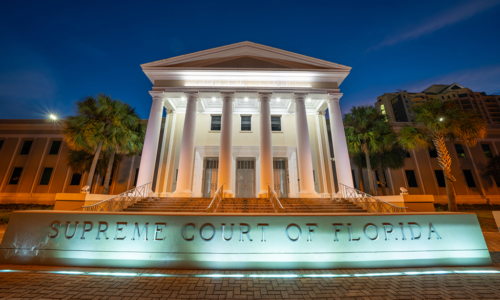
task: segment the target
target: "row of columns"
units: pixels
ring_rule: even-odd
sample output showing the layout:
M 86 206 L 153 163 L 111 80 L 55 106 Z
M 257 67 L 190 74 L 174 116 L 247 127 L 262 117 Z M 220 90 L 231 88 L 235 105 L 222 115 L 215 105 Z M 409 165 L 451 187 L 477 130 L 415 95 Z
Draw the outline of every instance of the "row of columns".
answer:
M 187 103 L 182 138 L 178 170 L 176 191 L 171 195 L 175 197 L 192 197 L 192 173 L 194 161 L 197 98 L 198 92 L 187 92 L 186 97 Z M 300 187 L 299 197 L 304 198 L 320 197 L 314 187 L 312 160 L 305 103 L 307 94 L 298 93 L 294 94 L 298 164 L 300 179 L 299 183 Z M 268 185 L 274 188 L 272 138 L 270 104 L 272 93 L 259 93 L 260 111 L 260 184 L 259 197 L 268 197 Z M 221 93 L 223 105 L 219 156 L 218 185 L 224 184 L 223 191 L 226 197 L 233 197 L 234 193 L 231 186 L 232 168 L 232 134 L 234 93 Z M 139 172 L 137 187 L 152 181 L 164 103 L 161 95 L 153 94 L 153 102 L 148 123 Z M 338 182 L 353 187 L 352 177 L 338 96 L 330 98 L 328 103 L 332 138 L 334 149 Z

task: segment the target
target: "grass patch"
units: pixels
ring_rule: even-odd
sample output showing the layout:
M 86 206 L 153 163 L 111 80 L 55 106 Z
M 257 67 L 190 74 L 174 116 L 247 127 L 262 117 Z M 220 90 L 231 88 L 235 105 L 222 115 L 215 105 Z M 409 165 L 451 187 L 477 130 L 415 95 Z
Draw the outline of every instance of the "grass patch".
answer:
M 13 211 L 22 210 L 52 210 L 54 209 L 54 205 L 50 205 L 30 204 L 0 204 L 0 225 L 7 224 L 8 224 L 9 220 L 10 220 L 11 214 Z

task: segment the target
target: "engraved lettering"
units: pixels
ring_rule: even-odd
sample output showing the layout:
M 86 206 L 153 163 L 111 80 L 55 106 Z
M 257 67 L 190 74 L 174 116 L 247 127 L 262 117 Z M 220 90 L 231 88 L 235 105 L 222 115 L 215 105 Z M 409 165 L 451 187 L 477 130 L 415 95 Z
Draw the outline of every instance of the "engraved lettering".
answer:
M 187 227 L 193 227 L 194 230 L 195 228 L 195 224 L 191 223 L 183 227 L 182 232 L 181 230 L 181 234 L 184 240 L 187 241 L 193 241 L 194 239 L 194 233 L 193 236 L 190 238 L 186 238 L 185 234 L 185 230 L 186 232 Z
M 429 241 L 431 238 L 432 233 L 435 233 L 437 237 L 437 239 L 442 239 L 438 233 L 435 229 L 433 225 L 432 224 L 431 222 L 429 228 L 430 229 L 429 234 Z
M 249 241 L 252 242 L 252 241 L 249 235 L 250 229 L 251 229 L 249 225 L 244 223 L 240 223 L 240 242 L 244 242 L 243 237 L 243 235 L 246 235 Z M 247 228 L 247 230 L 245 231 L 243 231 L 243 226 L 246 226 Z
M 165 240 L 166 237 L 161 238 L 158 238 L 158 233 L 161 233 L 164 227 L 165 228 L 167 225 L 167 223 L 155 223 L 155 231 L 154 240 L 157 241 L 161 241 Z
M 393 224 L 387 223 L 383 223 L 385 235 L 385 239 L 386 241 L 389 240 L 389 235 L 387 234 L 390 234 L 394 240 L 397 240 L 394 235 L 394 229 L 392 225 Z
M 308 238 L 307 242 L 311 242 L 312 241 L 311 236 L 312 233 L 314 233 L 315 228 L 312 227 L 318 227 L 317 224 L 306 224 L 306 225 L 308 228 Z
M 222 239 L 225 241 L 230 241 L 232 239 L 233 235 L 233 230 L 234 224 L 231 224 L 231 235 L 228 240 L 227 238 L 226 240 L 225 235 L 225 225 L 223 222 L 222 227 Z
M 356 238 L 354 238 L 352 237 L 352 233 L 351 224 L 350 223 L 346 224 L 348 225 L 349 237 L 350 237 L 349 241 L 352 242 L 358 242 L 360 241 L 360 237 Z
M 74 237 L 76 233 L 76 232 L 79 222 L 77 221 L 75 225 L 75 229 L 72 235 L 70 236 L 68 236 L 68 230 L 71 223 L 72 222 L 67 221 L 65 233 L 65 237 L 66 239 L 70 239 Z
M 106 222 L 99 222 L 98 230 L 96 240 L 100 240 L 100 235 L 102 232 L 106 240 L 108 239 L 107 234 L 106 236 L 106 232 L 108 229 L 108 223 Z M 105 228 L 103 229 L 101 229 L 102 224 L 103 225 L 105 225 Z
M 340 228 L 343 228 L 343 224 L 341 223 L 335 223 L 333 224 L 334 230 L 334 242 L 340 241 L 338 240 L 338 236 L 337 233 L 339 233 L 341 229 Z M 338 226 L 339 228 L 337 228 Z M 350 231 L 349 232 L 350 234 Z
M 202 225 L 200 229 L 200 235 L 201 239 L 208 242 L 209 241 L 213 239 L 216 233 L 215 227 L 211 224 L 209 223 L 205 223 L 207 224 Z M 207 227 L 211 227 L 212 229 L 212 234 L 209 238 L 205 238 L 203 235 L 203 229 Z
M 422 232 L 421 227 L 416 223 L 411 222 L 407 224 L 410 226 L 411 238 L 412 236 L 411 240 L 417 240 L 421 238 Z M 414 230 L 413 232 L 413 227 L 414 227 L 418 228 L 419 232 L 419 233 L 418 237 L 415 237 Z
M 126 237 L 127 236 L 119 237 L 118 238 L 118 234 L 123 232 L 122 231 L 122 230 L 127 227 L 127 222 L 117 222 L 115 234 L 114 240 L 124 240 Z M 121 227 L 119 226 L 123 225 L 126 227 Z
M 83 225 L 83 230 L 81 240 L 85 239 L 84 235 L 85 235 L 86 232 L 90 232 L 93 228 L 93 224 L 94 223 L 90 222 L 85 221 Z M 87 225 L 90 225 L 90 228 L 86 229 Z
M 148 239 L 148 224 L 150 223 L 145 223 L 144 227 L 143 227 L 142 231 L 140 231 L 138 222 L 137 224 L 136 222 L 135 225 L 133 235 L 131 240 L 136 240 L 135 237 L 137 232 L 137 240 L 140 240 L 141 237 L 144 233 L 144 240 L 147 241 Z
M 48 233 L 48 237 L 52 239 L 56 238 L 59 234 L 59 230 L 56 228 L 55 227 L 56 224 L 59 224 L 60 227 L 61 223 L 62 222 L 57 221 L 53 221 L 51 224 L 50 228 L 55 231 L 55 235 L 52 235 L 51 237 L 50 233 Z
M 401 231 L 402 236 L 402 240 L 406 240 L 404 230 L 403 223 L 399 223 Z
M 301 230 L 299 226 L 295 224 L 290 224 L 286 229 L 286 234 L 288 239 L 293 242 L 297 242 L 300 239 L 301 235 Z M 290 237 L 289 233 L 289 229 L 293 227 L 296 227 L 298 230 L 298 234 L 297 238 L 294 239 Z
M 265 235 L 265 228 L 270 226 L 268 225 L 270 224 L 259 224 L 257 225 L 258 229 L 260 227 L 262 227 L 262 238 L 261 242 L 266 242 Z
M 378 239 L 379 235 L 378 227 L 376 225 L 372 224 L 368 224 L 365 226 L 364 233 L 366 237 L 366 238 L 372 241 L 374 241 Z M 370 228 L 372 227 L 374 228 L 376 232 L 376 236 L 374 237 L 373 238 L 368 235 L 368 229 Z

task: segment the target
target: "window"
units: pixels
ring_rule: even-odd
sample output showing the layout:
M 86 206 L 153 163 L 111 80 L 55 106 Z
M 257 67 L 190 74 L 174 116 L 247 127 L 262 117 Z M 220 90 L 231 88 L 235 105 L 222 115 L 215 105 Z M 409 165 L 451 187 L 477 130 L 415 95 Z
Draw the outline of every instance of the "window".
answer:
M 407 182 L 408 183 L 408 187 L 412 188 L 414 187 L 418 187 L 417 181 L 416 179 L 415 172 L 412 170 L 405 170 Z
M 15 167 L 12 173 L 9 183 L 9 185 L 17 185 L 21 176 L 23 169 L 22 167 Z
M 20 152 L 20 155 L 28 155 L 30 151 L 33 141 L 24 141 L 22 148 Z
M 82 174 L 78 173 L 73 173 L 70 183 L 71 186 L 79 186 L 82 178 Z
M 354 187 L 354 188 L 358 189 L 357 184 L 357 183 L 354 170 L 351 170 L 352 176 Z
M 251 131 L 251 116 L 241 116 L 241 131 Z
M 439 187 L 446 187 L 445 181 L 444 174 L 442 170 L 437 170 L 433 171 L 435 172 L 436 179 Z
M 272 131 L 281 131 L 281 116 L 271 116 L 271 127 Z
M 135 175 L 134 180 L 133 186 L 136 186 L 137 184 L 139 172 L 139 168 L 137 168 L 136 171 Z
M 44 168 L 40 181 L 39 185 L 48 185 L 50 181 L 51 175 L 53 171 L 53 168 Z
M 221 129 L 221 116 L 212 116 L 211 119 L 211 126 L 210 130 L 215 131 L 220 131 Z
M 0 140 L 0 151 L 4 143 L 4 140 Z
M 429 154 L 431 158 L 437 158 L 438 154 L 437 156 L 437 152 L 436 149 L 430 148 L 428 148 Z
M 465 152 L 463 147 L 464 146 L 460 144 L 456 144 L 454 145 L 457 153 L 458 158 L 464 158 L 466 157 Z
M 405 157 L 407 158 L 411 158 L 410 152 L 409 151 L 405 151 Z
M 61 145 L 61 141 L 53 141 L 49 152 L 49 155 L 57 155 L 59 151 Z
M 386 115 L 386 112 L 384 104 L 381 104 L 380 107 L 381 113 L 385 115 Z
M 463 172 L 467 185 L 472 188 L 472 187 L 476 187 L 476 186 L 471 170 L 463 170 Z
M 484 154 L 486 158 L 492 158 L 493 156 L 491 149 L 489 144 L 481 144 Z

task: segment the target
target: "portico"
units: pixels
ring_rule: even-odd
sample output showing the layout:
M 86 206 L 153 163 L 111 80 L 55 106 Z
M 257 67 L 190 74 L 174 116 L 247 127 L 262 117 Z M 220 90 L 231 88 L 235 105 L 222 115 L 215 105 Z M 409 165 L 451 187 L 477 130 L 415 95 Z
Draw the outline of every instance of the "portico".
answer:
M 200 197 L 209 193 L 208 188 L 217 190 L 222 184 L 225 197 L 238 197 L 251 192 L 256 197 L 268 197 L 268 186 L 290 197 L 314 198 L 319 197 L 329 197 L 338 190 L 337 182 L 353 186 L 339 102 L 342 95 L 338 87 L 350 71 L 349 67 L 249 42 L 235 44 L 141 65 L 144 71 L 154 85 L 151 93 L 153 100 L 136 186 L 156 181 L 154 193 L 160 196 L 183 197 Z M 331 137 L 334 147 L 334 155 L 330 152 L 324 119 L 326 108 L 330 108 Z M 332 170 L 331 159 L 334 156 L 336 170 Z M 165 122 L 161 122 L 163 111 L 167 112 Z M 238 171 L 244 167 L 251 171 Z

